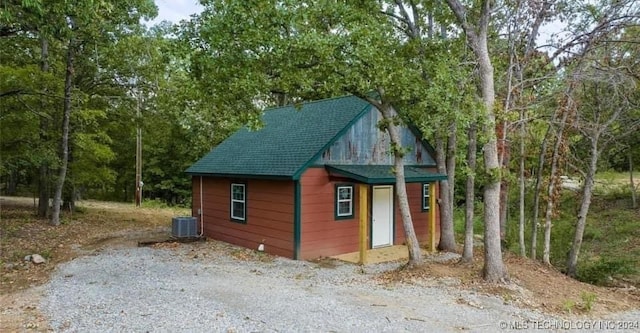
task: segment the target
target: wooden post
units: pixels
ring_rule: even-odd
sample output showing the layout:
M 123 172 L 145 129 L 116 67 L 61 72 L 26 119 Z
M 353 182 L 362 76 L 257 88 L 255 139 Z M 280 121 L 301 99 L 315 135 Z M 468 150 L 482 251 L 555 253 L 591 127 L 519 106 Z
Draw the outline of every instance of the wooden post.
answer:
M 429 183 L 429 225 L 428 227 L 430 235 L 429 242 L 429 249 L 432 253 L 436 251 L 436 186 L 437 182 Z
M 367 259 L 368 243 L 368 213 L 369 211 L 367 194 L 368 196 L 368 185 L 364 184 L 359 184 L 358 186 L 360 199 L 359 204 L 359 264 L 362 265 L 366 264 Z

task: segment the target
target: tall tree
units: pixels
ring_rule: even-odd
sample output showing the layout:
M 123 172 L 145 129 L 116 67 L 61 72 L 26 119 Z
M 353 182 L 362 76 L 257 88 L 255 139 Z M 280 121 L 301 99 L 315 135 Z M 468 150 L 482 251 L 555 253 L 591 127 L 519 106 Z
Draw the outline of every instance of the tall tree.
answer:
M 477 124 L 474 122 L 469 125 L 467 132 L 468 139 L 467 150 L 467 170 L 466 174 L 467 178 L 465 186 L 465 235 L 462 258 L 462 262 L 469 262 L 473 261 L 474 233 L 475 185 L 475 174 L 477 159 Z
M 394 0 L 384 4 L 384 14 L 389 17 L 400 39 L 407 39 L 417 50 L 416 58 L 424 85 L 423 102 L 424 108 L 410 117 L 416 122 L 429 124 L 422 127 L 424 134 L 431 134 L 436 145 L 436 165 L 439 173 L 446 174 L 448 178 L 439 182 L 440 188 L 438 201 L 440 216 L 440 235 L 438 249 L 442 251 L 457 251 L 454 229 L 454 202 L 456 163 L 458 143 L 457 132 L 460 125 L 476 119 L 469 120 L 469 116 L 463 111 L 475 108 L 477 103 L 465 93 L 471 85 L 468 66 L 464 60 L 467 52 L 460 38 L 452 38 L 447 35 L 447 27 L 451 14 L 436 1 L 428 1 L 422 2 Z M 454 95 L 452 91 L 459 91 Z
M 539 156 L 534 193 L 534 216 L 531 248 L 532 258 L 536 255 L 537 220 L 540 192 L 543 182 L 543 172 L 545 164 L 550 164 L 550 176 L 547 182 L 547 208 L 545 214 L 545 247 L 543 255 L 543 262 L 550 263 L 550 242 L 554 203 L 559 195 L 560 179 L 559 170 L 571 142 L 576 142 L 574 130 L 570 127 L 581 113 L 581 102 L 578 98 L 582 86 L 576 78 L 582 76 L 576 73 L 589 72 L 589 63 L 595 59 L 592 54 L 606 45 L 625 45 L 625 38 L 619 38 L 621 32 L 637 24 L 639 8 L 634 1 L 618 1 L 614 2 L 604 1 L 595 2 L 589 1 L 561 1 L 553 4 L 552 12 L 565 23 L 563 30 L 551 37 L 546 47 L 550 54 L 545 63 L 553 66 L 554 80 L 549 80 L 551 86 L 559 86 L 560 94 L 559 102 L 548 122 L 547 131 L 542 142 Z M 550 155 L 552 161 L 546 162 L 546 155 Z M 553 145 L 551 153 L 548 152 L 548 145 Z
M 436 132 L 436 159 L 438 172 L 447 175 L 447 180 L 440 180 L 440 196 L 439 200 L 440 212 L 440 238 L 438 246 L 438 250 L 442 251 L 455 252 L 457 248 L 455 239 L 453 210 L 454 206 L 455 171 L 456 163 L 457 141 L 457 125 L 455 121 L 444 125 L 445 132 Z
M 504 10 L 506 21 L 508 60 L 505 75 L 505 86 L 504 109 L 507 119 L 515 119 L 515 115 L 511 117 L 507 114 L 518 110 L 518 121 L 511 123 L 507 122 L 504 127 L 503 136 L 504 143 L 516 141 L 510 138 L 514 135 L 512 129 L 518 128 L 519 152 L 518 182 L 519 188 L 519 205 L 518 242 L 521 256 L 526 256 L 525 233 L 525 193 L 526 189 L 525 166 L 527 157 L 526 144 L 526 139 L 528 120 L 528 111 L 537 99 L 543 98 L 544 94 L 534 92 L 534 87 L 546 79 L 548 70 L 539 67 L 540 59 L 544 59 L 536 50 L 536 40 L 539 35 L 540 27 L 550 18 L 552 2 L 548 1 L 517 1 L 513 2 L 507 2 Z M 502 208 L 501 221 L 502 229 L 506 229 L 506 209 L 508 202 L 501 202 Z M 503 182 L 502 189 L 503 196 L 507 195 L 508 182 Z M 503 158 L 502 165 L 508 167 L 508 158 Z M 509 151 L 507 147 L 504 151 Z
M 560 98 L 560 102 L 558 107 L 559 123 L 552 128 L 558 127 L 555 131 L 555 140 L 551 156 L 550 174 L 547 186 L 547 204 L 545 212 L 544 237 L 543 254 L 543 263 L 550 265 L 552 220 L 556 209 L 556 204 L 559 200 L 561 187 L 560 180 L 560 172 L 561 162 L 566 158 L 567 146 L 567 131 L 568 123 L 574 117 L 576 106 L 575 102 L 571 95 L 574 88 L 571 83 L 565 93 Z
M 39 167 L 38 182 L 38 217 L 45 218 L 48 216 L 49 208 L 50 188 L 49 171 L 49 163 L 45 158 Z M 40 67 L 41 71 L 45 73 L 49 71 L 49 43 L 47 37 L 41 35 L 40 39 L 41 45 L 41 63 Z M 48 138 L 49 118 L 43 115 L 40 119 L 39 133 L 40 133 L 40 142 L 47 142 Z M 44 99 L 42 99 L 41 110 L 45 110 L 45 106 Z
M 492 1 L 486 0 L 481 1 L 479 7 L 480 14 L 475 24 L 470 23 L 468 14 L 469 10 L 457 0 L 446 0 L 465 34 L 469 45 L 473 51 L 478 62 L 478 74 L 480 82 L 480 94 L 484 103 L 483 113 L 484 123 L 483 131 L 486 141 L 483 149 L 485 169 L 488 177 L 484 190 L 484 262 L 483 273 L 485 280 L 495 282 L 504 281 L 508 276 L 502 257 L 500 238 L 500 222 L 499 218 L 500 200 L 500 188 L 501 172 L 498 157 L 496 132 L 495 128 L 496 120 L 494 108 L 495 100 L 495 93 L 493 68 L 488 48 L 488 37 L 492 6 Z
M 41 80 L 49 71 L 51 61 L 49 55 L 49 41 L 43 28 L 43 2 L 38 0 L 32 1 L 11 1 L 4 4 L 0 18 L 0 38 L 6 38 L 4 48 L 12 51 L 0 62 L 8 66 L 28 68 L 29 64 L 39 63 L 39 69 L 44 75 L 32 73 L 32 79 L 39 78 L 34 85 L 24 85 L 28 80 L 20 79 L 21 84 L 15 87 L 16 98 L 22 101 L 22 108 L 26 107 L 37 111 L 39 126 L 37 131 L 40 143 L 33 142 L 33 146 L 29 149 L 31 158 L 27 169 L 31 169 L 31 164 L 40 168 L 35 176 L 38 190 L 38 217 L 47 217 L 50 187 L 49 167 L 53 160 L 49 143 L 50 139 L 51 108 L 52 100 L 51 96 L 55 96 L 56 92 L 51 83 L 57 81 L 52 78 Z M 21 52 L 14 49 L 19 47 L 25 47 Z M 36 40 L 38 41 L 39 49 L 35 45 Z M 28 50 L 34 50 L 34 52 L 23 52 Z M 34 43 L 23 43 L 30 40 Z M 38 52 L 40 57 L 36 59 Z M 32 101 L 38 103 L 32 105 Z
M 53 200 L 52 214 L 50 223 L 53 225 L 60 225 L 60 214 L 62 194 L 68 167 L 70 122 L 72 103 L 72 84 L 74 73 L 74 65 L 76 53 L 76 41 L 72 36 L 69 40 L 67 48 L 66 65 L 64 92 L 64 102 L 61 147 L 60 160 L 61 162 Z M 73 26 L 73 22 L 69 23 Z
M 95 43 L 100 39 L 109 40 L 120 30 L 125 30 L 127 26 L 138 25 L 141 17 L 155 14 L 156 9 L 152 2 L 145 0 L 135 0 L 124 2 L 112 2 L 106 1 L 84 1 L 72 4 L 62 3 L 48 4 L 44 7 L 43 22 L 49 22 L 42 30 L 51 31 L 53 35 L 67 45 L 66 54 L 66 66 L 64 92 L 64 103 L 62 121 L 62 131 L 60 149 L 60 166 L 53 201 L 52 214 L 50 223 L 54 225 L 60 225 L 60 206 L 68 167 L 70 122 L 73 105 L 74 75 L 75 67 L 78 56 L 88 56 L 81 50 L 86 50 L 86 44 Z M 111 34 L 103 34 L 108 30 Z
M 638 108 L 640 97 L 638 90 L 640 83 L 640 78 L 632 74 L 640 69 L 636 60 L 628 64 L 629 53 L 605 47 L 596 51 L 600 55 L 604 50 L 607 56 L 597 58 L 605 60 L 589 64 L 588 68 L 578 74 L 577 80 L 581 82 L 577 98 L 580 102 L 580 109 L 576 116 L 575 127 L 583 137 L 587 147 L 587 163 L 580 207 L 578 212 L 575 232 L 567 263 L 567 275 L 576 276 L 578 260 L 594 187 L 595 179 L 599 158 L 603 150 L 610 146 L 612 142 L 637 131 L 640 126 L 640 112 Z

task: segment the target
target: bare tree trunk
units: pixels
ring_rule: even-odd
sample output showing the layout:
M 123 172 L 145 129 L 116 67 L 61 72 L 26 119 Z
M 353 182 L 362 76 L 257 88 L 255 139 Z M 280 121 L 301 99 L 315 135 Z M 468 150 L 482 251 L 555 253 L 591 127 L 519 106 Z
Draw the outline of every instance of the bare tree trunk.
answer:
M 12 196 L 16 195 L 17 193 L 18 179 L 19 178 L 17 170 L 14 169 L 9 172 L 8 182 L 7 187 L 7 195 Z
M 38 184 L 38 208 L 37 216 L 41 218 L 45 218 L 48 216 L 49 208 L 50 186 L 49 188 L 49 168 L 47 163 L 43 162 L 39 167 Z M 40 132 L 46 132 L 47 126 L 43 123 L 47 122 L 41 118 L 40 123 Z M 41 141 L 44 139 L 42 134 L 40 137 Z
M 506 247 L 506 239 L 508 212 L 508 199 L 509 183 L 503 176 L 500 186 L 500 238 L 502 248 Z M 507 130 L 508 126 L 504 120 L 498 126 L 499 132 L 498 130 L 499 138 L 498 144 L 499 162 L 502 170 L 508 169 L 510 157 L 509 147 L 507 143 Z M 505 106 L 506 111 L 508 107 L 509 106 Z
M 427 37 L 430 39 L 432 39 L 434 35 L 434 21 L 433 12 L 431 11 L 429 11 L 427 21 L 428 28 L 428 32 Z
M 75 201 L 77 195 L 77 191 L 72 181 L 68 181 L 73 179 L 73 176 L 69 169 L 68 169 L 66 177 L 67 181 L 66 181 L 63 189 L 62 200 L 62 209 L 67 210 L 72 213 L 75 212 Z M 69 163 L 73 163 L 73 157 L 70 156 L 74 155 L 70 152 Z M 70 142 L 69 145 L 70 147 L 74 144 Z
M 506 237 L 508 225 L 508 202 L 509 182 L 503 178 L 500 185 L 500 235 L 501 245 L 504 250 L 507 245 Z
M 68 166 L 69 144 L 69 134 L 72 97 L 72 81 L 74 74 L 75 44 L 74 38 L 72 36 L 69 41 L 66 60 L 66 68 L 64 92 L 64 106 L 62 130 L 61 151 L 60 161 L 61 163 L 57 182 L 53 202 L 53 206 L 52 215 L 50 223 L 56 226 L 60 224 L 60 204 L 62 200 L 62 193 Z
M 495 128 L 495 116 L 493 108 L 495 101 L 493 70 L 488 51 L 486 37 L 478 41 L 483 45 L 479 47 L 478 56 L 482 95 L 485 103 L 486 121 L 484 132 L 487 142 L 484 146 L 484 157 L 485 169 L 489 176 L 484 191 L 484 251 L 485 259 L 483 273 L 485 280 L 493 282 L 502 281 L 508 277 L 506 269 L 503 262 L 501 249 L 499 212 L 500 204 L 500 182 L 501 176 L 498 158 Z
M 275 92 L 273 93 L 275 97 L 277 102 L 277 106 L 286 106 L 288 103 L 288 97 L 286 93 L 282 92 Z
M 548 127 L 541 145 L 537 169 L 536 172 L 536 180 L 534 190 L 533 215 L 532 227 L 531 246 L 531 258 L 535 260 L 537 256 L 537 246 L 538 222 L 540 194 L 541 190 L 543 173 L 545 163 L 545 159 L 548 141 L 552 131 L 551 130 L 553 125 L 550 123 Z
M 406 185 L 404 179 L 404 164 L 401 156 L 396 155 L 394 162 L 394 166 L 396 175 L 396 197 L 397 197 L 402 219 L 409 256 L 409 260 L 407 264 L 409 267 L 422 265 L 423 261 L 419 243 L 415 233 L 406 191 Z M 389 133 L 396 132 L 394 135 L 398 136 L 396 125 L 391 125 L 389 129 Z M 392 126 L 395 129 L 391 129 Z
M 586 226 L 587 216 L 589 211 L 594 183 L 594 179 L 597 169 L 597 163 L 599 154 L 598 147 L 599 135 L 596 134 L 591 140 L 590 162 L 585 181 L 581 203 L 574 237 L 567 263 L 567 274 L 570 276 L 575 277 L 577 272 L 577 263 L 583 238 L 584 231 Z
M 550 177 L 547 194 L 548 194 L 548 198 L 547 207 L 545 213 L 544 237 L 543 254 L 543 263 L 550 265 L 550 245 L 552 222 L 551 222 L 553 207 L 553 199 L 554 183 L 553 176 Z M 552 175 L 554 174 L 556 167 L 555 165 L 552 165 Z
M 447 174 L 449 185 L 449 207 L 448 207 L 452 221 L 453 226 L 453 221 L 455 201 L 455 171 L 456 167 L 457 133 L 457 127 L 454 121 L 450 126 L 450 130 L 447 142 L 447 153 L 446 162 Z M 454 241 L 455 243 L 455 236 Z
M 632 153 L 632 149 L 633 148 L 629 147 L 628 159 L 629 167 L 629 173 L 630 187 L 632 199 L 632 208 L 634 209 L 638 208 L 636 187 L 635 185 L 633 171 L 634 173 L 634 169 Z
M 438 246 L 438 250 L 442 251 L 453 252 L 456 250 L 453 221 L 452 212 L 449 208 L 450 206 L 449 184 L 448 179 L 440 181 L 439 203 L 440 209 L 440 238 Z M 439 136 L 436 139 L 436 161 L 438 172 L 442 174 L 447 174 L 445 140 Z
M 465 207 L 465 236 L 462 259 L 462 262 L 469 262 L 473 261 L 474 226 L 475 189 L 476 152 L 477 150 L 477 131 L 476 124 L 472 123 L 468 129 L 467 165 L 469 171 L 466 182 Z
M 484 157 L 485 169 L 488 176 L 484 191 L 484 254 L 485 258 L 483 270 L 484 279 L 490 282 L 504 281 L 508 276 L 502 257 L 500 238 L 500 221 L 499 217 L 500 203 L 500 190 L 501 172 L 497 149 L 497 138 L 495 129 L 496 121 L 494 106 L 495 102 L 495 92 L 493 68 L 489 54 L 487 41 L 492 1 L 486 0 L 481 1 L 481 13 L 476 27 L 469 24 L 465 7 L 457 0 L 446 0 L 449 6 L 464 30 L 468 43 L 472 49 L 478 61 L 478 71 L 481 94 L 484 104 L 484 136 L 488 142 L 484 145 Z
M 50 195 L 49 178 L 49 166 L 45 159 L 39 166 L 38 185 L 38 207 L 37 216 L 41 218 L 46 218 L 49 211 L 49 199 Z M 41 37 L 41 72 L 49 72 L 48 49 L 48 42 L 46 38 Z M 39 134 L 40 144 L 44 145 L 48 140 L 48 119 L 41 116 L 39 120 L 40 121 L 39 128 L 40 133 Z M 41 112 L 44 112 L 44 103 L 40 104 L 42 108 Z
M 558 164 L 560 155 L 560 150 L 564 134 L 565 126 L 568 114 L 568 110 L 564 110 L 559 130 L 558 131 L 552 154 L 551 168 L 550 172 L 549 183 L 547 189 L 547 194 L 548 198 L 545 216 L 544 242 L 543 255 L 543 263 L 550 265 L 550 248 L 552 221 L 551 222 L 554 206 L 554 201 L 555 183 L 557 175 Z
M 396 196 L 400 210 L 403 226 L 405 233 L 405 239 L 408 250 L 409 258 L 407 265 L 409 267 L 420 266 L 423 262 L 422 254 L 413 224 L 406 190 L 406 186 L 404 174 L 404 166 L 402 145 L 398 127 L 394 122 L 395 121 L 396 113 L 392 105 L 384 100 L 378 101 L 367 96 L 360 96 L 376 107 L 381 113 L 383 117 L 387 131 L 389 135 L 394 155 L 394 164 L 396 183 Z M 383 89 L 379 88 L 378 91 L 381 97 L 385 96 Z
M 525 232 L 525 162 L 525 142 L 524 142 L 526 133 L 525 126 L 525 110 L 523 107 L 520 112 L 520 149 L 519 172 L 519 228 L 518 233 L 520 254 L 522 257 L 526 257 Z

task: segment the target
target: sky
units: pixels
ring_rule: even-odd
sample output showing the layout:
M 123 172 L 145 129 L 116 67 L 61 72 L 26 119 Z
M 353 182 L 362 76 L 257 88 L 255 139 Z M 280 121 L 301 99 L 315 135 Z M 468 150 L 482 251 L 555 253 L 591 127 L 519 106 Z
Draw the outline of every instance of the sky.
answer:
M 189 16 L 194 13 L 198 13 L 203 9 L 198 2 L 198 0 L 155 0 L 155 3 L 158 8 L 158 17 L 151 21 L 152 24 L 161 22 L 161 21 L 165 20 L 177 23 L 184 19 L 189 19 Z

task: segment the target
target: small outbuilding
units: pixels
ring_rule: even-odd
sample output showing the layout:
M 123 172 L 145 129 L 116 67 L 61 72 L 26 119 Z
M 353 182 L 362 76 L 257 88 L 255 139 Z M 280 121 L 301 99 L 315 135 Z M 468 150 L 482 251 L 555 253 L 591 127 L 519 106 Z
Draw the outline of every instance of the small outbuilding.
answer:
M 203 234 L 207 237 L 293 259 L 310 259 L 400 244 L 405 240 L 403 227 L 395 195 L 395 178 L 388 134 L 379 130 L 378 123 L 383 117 L 376 107 L 352 95 L 266 110 L 263 115 L 263 126 L 260 130 L 240 129 L 186 170 L 192 177 L 193 199 L 193 216 L 199 219 Z M 437 182 L 447 176 L 435 172 L 434 149 L 423 139 L 416 127 L 408 126 L 401 129 L 402 145 L 410 150 L 404 157 L 407 192 L 415 230 L 420 242 L 433 250 L 439 233 L 439 214 L 435 200 L 438 190 Z

